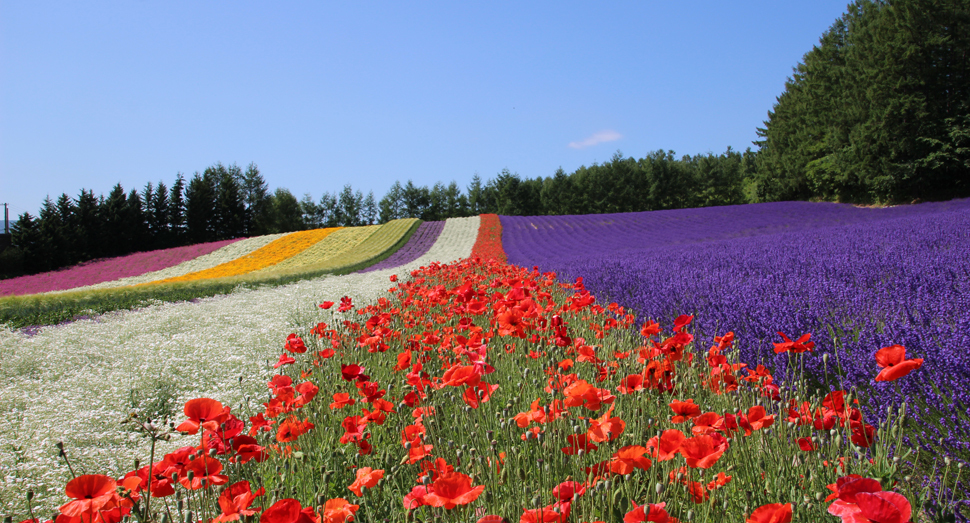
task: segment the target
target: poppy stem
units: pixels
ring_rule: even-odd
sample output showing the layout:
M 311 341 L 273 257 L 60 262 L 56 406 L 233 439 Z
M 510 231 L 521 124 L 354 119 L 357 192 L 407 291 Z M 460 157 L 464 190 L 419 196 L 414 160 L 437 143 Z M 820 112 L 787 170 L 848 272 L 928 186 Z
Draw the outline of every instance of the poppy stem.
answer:
M 55 444 L 59 451 L 59 456 L 63 458 L 68 467 L 73 479 L 77 477 L 71 465 L 64 448 L 63 442 L 61 440 Z

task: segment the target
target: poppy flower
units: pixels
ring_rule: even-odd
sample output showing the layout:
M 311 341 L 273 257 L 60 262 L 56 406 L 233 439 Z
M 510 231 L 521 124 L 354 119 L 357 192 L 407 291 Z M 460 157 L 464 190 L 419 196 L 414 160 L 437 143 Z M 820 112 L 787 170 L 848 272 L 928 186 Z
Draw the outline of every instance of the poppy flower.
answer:
M 726 440 L 719 443 L 714 436 L 702 435 L 686 439 L 681 443 L 680 450 L 681 454 L 686 458 L 687 465 L 692 468 L 701 468 L 705 469 L 709 468 L 718 461 L 727 448 L 727 444 Z
M 597 450 L 598 446 L 589 441 L 587 434 L 571 434 L 566 437 L 569 446 L 562 448 L 562 452 L 568 455 L 575 455 L 582 451 L 587 453 L 592 450 Z
M 260 518 L 260 523 L 316 523 L 320 520 L 314 515 L 312 507 L 302 508 L 298 500 L 290 498 L 286 498 L 278 501 L 264 511 Z
M 282 353 L 278 361 L 273 366 L 274 369 L 280 367 L 284 365 L 288 365 L 297 362 L 294 358 L 285 353 Z
M 252 509 L 249 508 L 254 500 L 265 493 L 265 489 L 262 487 L 254 493 L 251 489 L 249 482 L 244 480 L 233 484 L 223 491 L 218 499 L 218 503 L 222 512 L 219 516 L 214 519 L 212 523 L 220 523 L 238 520 L 243 516 L 250 516 L 261 510 L 260 508 Z
M 352 309 L 353 307 L 352 301 L 350 297 L 345 296 L 340 299 L 340 305 L 338 308 L 338 312 L 346 312 Z
M 775 504 L 770 504 L 759 507 L 746 519 L 746 523 L 790 523 L 792 520 L 792 503 L 783 504 L 777 503 Z
M 624 431 L 626 426 L 625 421 L 618 417 L 609 417 L 613 409 L 612 405 L 600 418 L 590 419 L 590 425 L 587 431 L 589 439 L 598 443 L 606 441 L 612 441 L 619 437 Z
M 384 470 L 374 470 L 370 467 L 361 467 L 356 472 L 356 479 L 348 488 L 359 497 L 362 497 L 362 488 L 373 488 L 384 475 Z
M 222 485 L 228 482 L 228 476 L 219 474 L 222 470 L 222 463 L 217 459 L 204 454 L 186 464 L 179 476 L 179 481 L 186 488 L 192 490 L 196 490 L 213 485 Z M 193 476 L 190 480 L 189 476 L 189 471 Z
M 356 400 L 350 397 L 349 393 L 334 393 L 333 396 L 333 402 L 329 406 L 331 410 L 344 408 L 344 406 L 353 405 Z
M 797 439 L 797 443 L 800 449 L 804 451 L 808 452 L 816 450 L 816 445 L 812 442 L 811 438 L 806 437 L 802 437 Z
M 701 411 L 700 407 L 693 403 L 693 399 L 689 399 L 685 402 L 683 402 L 676 400 L 669 404 L 675 415 L 671 418 L 671 422 L 677 424 L 682 423 L 699 415 L 700 415 Z
M 910 359 L 905 359 L 905 347 L 898 345 L 887 346 L 876 352 L 875 357 L 878 366 L 883 368 L 876 377 L 874 381 L 892 381 L 901 377 L 905 376 L 914 370 L 919 369 L 924 361 L 922 358 Z
M 472 487 L 470 477 L 462 473 L 454 472 L 439 476 L 432 484 L 430 491 L 423 499 L 424 503 L 430 506 L 449 509 L 470 503 L 476 499 L 485 489 L 484 485 Z
M 693 316 L 684 315 L 680 315 L 675 319 L 673 327 L 675 331 L 679 331 L 689 325 L 693 319 Z
M 93 520 L 97 513 L 103 510 L 109 510 L 116 507 L 118 497 L 116 493 L 117 483 L 114 479 L 104 475 L 84 475 L 76 477 L 67 483 L 65 490 L 66 495 L 74 500 L 60 506 L 61 513 L 69 517 Z
M 610 471 L 615 474 L 624 475 L 632 473 L 634 469 L 648 470 L 652 464 L 649 458 L 643 456 L 648 450 L 642 446 L 623 446 L 612 457 L 609 463 Z
M 646 522 L 667 523 L 671 518 L 665 509 L 665 502 L 654 504 L 646 504 L 637 506 L 636 503 L 631 501 L 634 508 L 625 514 L 623 519 L 624 523 L 642 523 Z
M 714 480 L 708 483 L 707 488 L 709 490 L 715 490 L 728 484 L 732 480 L 732 476 L 727 475 L 723 472 L 721 472 L 716 475 Z
M 302 339 L 294 333 L 291 333 L 287 338 L 284 347 L 287 351 L 294 353 L 305 353 L 307 349 Z
M 430 493 L 430 489 L 424 485 L 419 485 L 412 488 L 412 489 L 408 494 L 404 496 L 403 501 L 404 507 L 408 510 L 412 510 L 425 505 L 425 497 Z
M 330 309 L 334 304 L 334 302 L 330 301 L 324 301 L 323 303 L 319 304 L 319 308 L 324 309 Z
M 284 421 L 278 426 L 276 440 L 282 443 L 295 441 L 301 435 L 314 428 L 314 424 L 305 419 L 304 421 L 299 421 L 296 417 L 291 415 L 288 419 Z
M 778 335 L 782 336 L 785 341 L 784 343 L 773 343 L 774 347 L 774 352 L 778 354 L 786 352 L 791 352 L 796 354 L 806 352 L 811 352 L 816 343 L 809 341 L 811 334 L 809 333 L 804 334 L 795 341 L 790 340 L 784 333 L 778 331 Z
M 568 520 L 571 504 L 570 502 L 556 502 L 554 504 L 536 509 L 525 510 L 518 523 L 566 523 Z
M 359 505 L 349 503 L 346 499 L 340 498 L 336 498 L 327 501 L 323 506 L 322 519 L 322 523 L 342 523 L 354 520 L 354 516 L 359 507 Z
M 219 426 L 224 420 L 227 414 L 226 410 L 221 403 L 216 400 L 208 398 L 198 398 L 187 401 L 184 407 L 184 413 L 189 419 L 176 427 L 177 431 L 192 435 L 196 434 L 200 427 L 214 431 L 218 430 Z
M 587 489 L 585 484 L 569 480 L 571 481 L 565 481 L 553 488 L 552 493 L 557 500 L 567 502 L 572 500 L 576 497 L 583 495 Z
M 659 439 L 656 436 L 649 439 L 646 445 L 647 449 L 652 449 L 651 456 L 655 458 L 659 461 L 664 461 L 672 459 L 676 454 L 680 452 L 681 444 L 686 440 L 686 436 L 680 431 L 675 429 L 671 429 L 663 432 Z
M 476 523 L 510 523 L 507 519 L 501 516 L 497 515 L 486 515 L 478 519 Z

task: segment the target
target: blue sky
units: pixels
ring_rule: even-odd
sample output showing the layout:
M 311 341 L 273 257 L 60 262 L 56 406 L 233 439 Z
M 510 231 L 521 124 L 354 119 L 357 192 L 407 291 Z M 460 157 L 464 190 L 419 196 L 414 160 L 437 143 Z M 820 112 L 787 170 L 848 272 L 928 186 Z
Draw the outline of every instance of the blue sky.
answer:
M 347 184 L 380 197 L 395 179 L 424 185 L 455 180 L 464 188 L 476 172 L 486 180 L 505 168 L 531 178 L 608 160 L 617 151 L 639 158 L 658 148 L 688 155 L 748 148 L 793 68 L 846 7 L 846 1 L 776 2 L 652 1 L 590 2 L 183 2 L 111 1 L 63 2 L 3 0 L 0 4 L 0 202 L 11 203 L 11 215 L 36 211 L 45 197 L 89 189 L 106 194 L 118 181 L 128 190 L 161 180 L 170 185 L 178 171 L 190 175 L 217 161 L 244 166 L 255 161 L 271 187 L 286 187 L 298 197 L 336 191 Z

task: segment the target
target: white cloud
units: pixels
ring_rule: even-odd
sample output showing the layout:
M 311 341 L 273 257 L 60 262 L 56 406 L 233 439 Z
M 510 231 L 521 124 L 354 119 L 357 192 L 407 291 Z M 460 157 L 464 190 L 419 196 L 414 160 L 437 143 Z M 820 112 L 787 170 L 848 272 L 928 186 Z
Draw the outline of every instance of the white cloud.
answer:
M 611 130 L 604 130 L 595 133 L 581 141 L 576 141 L 568 143 L 568 147 L 575 149 L 581 149 L 602 143 L 618 140 L 622 138 L 622 135 L 615 131 Z

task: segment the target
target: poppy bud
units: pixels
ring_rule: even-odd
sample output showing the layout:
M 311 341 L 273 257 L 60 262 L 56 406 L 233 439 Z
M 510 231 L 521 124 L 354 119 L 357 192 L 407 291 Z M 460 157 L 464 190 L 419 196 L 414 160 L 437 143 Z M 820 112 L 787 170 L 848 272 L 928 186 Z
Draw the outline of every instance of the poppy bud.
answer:
M 657 482 L 655 486 L 655 490 L 658 496 L 663 492 L 665 487 L 664 486 L 662 482 Z
M 217 453 L 217 449 L 215 448 L 210 448 L 208 454 L 210 455 L 208 456 L 214 457 Z
M 193 470 L 189 470 L 187 473 L 187 478 L 190 482 L 191 481 L 193 480 L 195 475 Z
M 689 521 L 693 520 L 693 516 L 694 514 L 692 508 L 690 511 L 689 509 L 686 516 L 688 521 Z
M 30 501 L 32 500 L 34 496 L 34 492 L 32 490 L 28 490 L 26 494 L 27 500 Z
M 192 511 L 187 511 L 186 516 L 185 523 L 194 523 L 194 519 Z

